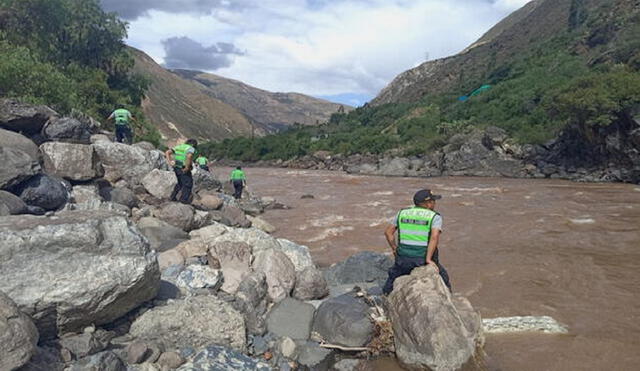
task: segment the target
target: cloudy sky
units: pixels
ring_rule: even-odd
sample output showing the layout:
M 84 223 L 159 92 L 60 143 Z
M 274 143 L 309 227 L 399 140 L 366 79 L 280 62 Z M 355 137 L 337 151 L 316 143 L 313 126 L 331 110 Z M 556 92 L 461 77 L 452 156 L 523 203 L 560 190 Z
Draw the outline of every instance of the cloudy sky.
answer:
M 130 23 L 128 43 L 144 51 L 165 67 L 202 70 L 238 80 L 269 91 L 298 92 L 353 105 L 360 105 L 372 98 L 398 74 L 423 62 L 457 53 L 477 39 L 493 25 L 530 0 L 152 0 L 101 0 L 104 9 L 116 12 Z

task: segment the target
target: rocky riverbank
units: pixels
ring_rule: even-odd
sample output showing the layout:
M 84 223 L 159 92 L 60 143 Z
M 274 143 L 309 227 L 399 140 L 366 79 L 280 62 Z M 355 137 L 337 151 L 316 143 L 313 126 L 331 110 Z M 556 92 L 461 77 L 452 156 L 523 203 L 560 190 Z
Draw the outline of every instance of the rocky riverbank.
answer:
M 6 100 L 0 102 L 0 339 L 0 370 L 230 370 L 247 369 L 354 370 L 363 359 L 396 353 L 400 362 L 418 368 L 456 369 L 471 360 L 484 341 L 481 318 L 464 297 L 449 294 L 434 270 L 420 269 L 396 284 L 396 290 L 389 300 L 382 300 L 380 287 L 392 262 L 387 256 L 369 252 L 360 253 L 323 271 L 315 266 L 307 247 L 269 235 L 273 228 L 258 216 L 266 209 L 287 207 L 274 200 L 250 195 L 238 201 L 229 196 L 230 190 L 209 172 L 194 171 L 194 199 L 190 206 L 166 201 L 176 181 L 161 152 L 148 143 L 128 145 L 113 142 L 97 121 L 87 117 L 62 117 L 50 109 Z M 403 315 L 407 310 L 424 314 L 419 325 Z M 456 334 L 447 343 L 430 336 L 434 333 Z M 426 284 L 430 292 L 420 294 Z
M 640 114 L 621 119 L 609 127 L 593 132 L 576 127 L 568 127 L 555 139 L 543 145 L 520 145 L 511 140 L 504 130 L 493 126 L 453 135 L 445 146 L 424 156 L 407 157 L 390 155 L 380 156 L 358 154 L 349 156 L 335 155 L 323 151 L 287 161 L 260 161 L 255 166 L 302 168 L 302 169 L 340 170 L 355 174 L 370 175 L 423 177 L 446 176 L 477 176 L 523 178 L 541 178 L 564 179 L 587 182 L 621 182 L 640 183 Z

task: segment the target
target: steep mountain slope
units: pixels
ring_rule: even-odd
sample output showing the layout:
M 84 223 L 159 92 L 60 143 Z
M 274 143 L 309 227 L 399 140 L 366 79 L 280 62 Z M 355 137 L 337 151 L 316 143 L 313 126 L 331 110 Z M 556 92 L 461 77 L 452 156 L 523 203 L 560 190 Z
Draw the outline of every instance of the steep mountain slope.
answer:
M 227 138 L 247 136 L 260 136 L 279 131 L 295 124 L 314 125 L 328 121 L 331 115 L 339 111 L 350 111 L 350 107 L 295 93 L 274 93 L 252 87 L 241 82 L 197 71 L 179 70 L 172 71 L 164 68 L 156 63 L 144 52 L 131 48 L 136 63 L 134 71 L 146 77 L 152 82 L 143 105 L 145 114 L 158 128 L 165 139 L 172 143 L 181 138 L 194 137 L 204 141 L 211 140 L 216 141 Z
M 297 123 L 304 125 L 314 125 L 328 121 L 331 115 L 341 109 L 341 105 L 301 94 L 295 93 L 273 93 L 247 85 L 239 81 L 225 78 L 212 74 L 186 70 L 172 70 L 183 78 L 195 81 L 207 87 L 206 93 L 211 96 L 234 107 L 243 113 L 253 121 L 259 123 L 272 130 L 288 126 Z M 348 111 L 351 107 L 342 107 Z
M 134 71 L 146 77 L 152 82 L 142 105 L 146 116 L 158 129 L 166 141 L 170 144 L 181 138 L 192 137 L 202 140 L 218 140 L 232 137 L 253 135 L 263 135 L 265 131 L 232 106 L 212 97 L 205 92 L 200 84 L 182 78 L 163 68 L 156 63 L 147 55 L 141 51 L 131 48 L 135 61 Z
M 473 83 L 482 84 L 493 78 L 500 68 L 520 54 L 526 52 L 535 44 L 577 27 L 584 21 L 588 12 L 603 5 L 625 5 L 630 7 L 637 6 L 638 0 L 534 0 L 529 3 L 500 22 L 475 43 L 457 55 L 424 63 L 399 75 L 372 101 L 373 106 L 388 103 L 414 102 L 426 95 L 471 88 Z

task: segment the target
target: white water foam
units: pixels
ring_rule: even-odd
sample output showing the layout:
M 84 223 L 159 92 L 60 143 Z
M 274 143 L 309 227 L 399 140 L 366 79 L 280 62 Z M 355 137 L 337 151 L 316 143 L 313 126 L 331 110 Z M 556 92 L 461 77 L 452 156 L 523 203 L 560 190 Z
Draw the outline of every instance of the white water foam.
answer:
M 307 241 L 310 242 L 315 242 L 323 240 L 332 237 L 336 237 L 342 234 L 343 232 L 350 231 L 354 230 L 355 228 L 351 226 L 343 226 L 341 227 L 327 228 L 319 234 L 308 239 Z
M 569 219 L 569 220 L 571 223 L 580 225 L 585 224 L 595 224 L 595 220 L 591 218 L 578 218 L 576 219 Z

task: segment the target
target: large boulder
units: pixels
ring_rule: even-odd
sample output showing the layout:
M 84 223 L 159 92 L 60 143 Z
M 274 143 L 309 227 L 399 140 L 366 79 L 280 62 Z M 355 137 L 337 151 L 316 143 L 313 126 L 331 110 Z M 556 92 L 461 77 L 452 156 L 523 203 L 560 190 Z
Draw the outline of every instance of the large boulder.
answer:
M 296 273 L 296 284 L 292 295 L 296 298 L 302 300 L 312 300 L 324 298 L 329 294 L 329 289 L 326 281 L 321 271 L 314 267 L 308 267 L 303 270 Z
M 267 308 L 267 288 L 266 279 L 264 273 L 258 272 L 249 275 L 241 282 L 235 294 L 236 299 L 235 303 L 238 310 L 240 310 L 244 317 L 248 333 L 255 335 L 263 335 L 266 331 L 266 324 L 264 318 Z
M 98 325 L 111 322 L 156 295 L 160 274 L 155 256 L 151 254 L 146 239 L 138 232 L 127 218 L 107 212 L 64 211 L 53 217 L 20 216 L 0 217 L 0 277 L 0 289 L 12 297 L 23 311 L 32 316 L 43 338 L 51 338 L 59 333 L 76 332 L 91 324 Z
M 27 205 L 40 207 L 45 210 L 55 210 L 60 208 L 68 202 L 70 196 L 69 191 L 61 179 L 44 174 L 39 174 L 20 184 L 16 189 L 19 196 Z
M 125 180 L 131 185 L 138 185 L 146 175 L 154 169 L 170 170 L 161 151 L 147 151 L 141 148 L 127 145 L 122 143 L 116 143 L 100 141 L 93 144 L 95 150 L 104 169 L 104 178 L 113 184 L 120 180 Z
M 386 255 L 369 251 L 364 251 L 351 256 L 344 261 L 333 265 L 325 271 L 325 278 L 330 285 L 336 285 L 369 282 L 376 282 L 383 285 L 388 276 L 388 270 L 393 264 L 392 260 Z
M 234 242 L 222 241 L 213 244 L 208 249 L 208 265 L 218 265 L 222 271 L 224 278 L 224 282 L 222 286 L 222 290 L 232 294 L 236 292 L 240 284 L 251 272 L 251 259 L 252 261 L 251 247 L 245 243 L 241 242 Z
M 278 250 L 271 249 L 260 252 L 255 258 L 254 267 L 255 271 L 265 273 L 268 289 L 268 295 L 271 301 L 276 303 L 284 299 L 289 296 L 295 284 L 296 275 L 294 266 L 286 255 Z
M 211 344 L 227 346 L 240 351 L 244 351 L 246 347 L 245 325 L 243 317 L 239 312 L 232 308 L 230 304 L 214 296 L 194 296 L 181 300 L 171 301 L 164 306 L 156 307 L 146 312 L 134 321 L 129 333 L 139 340 L 157 342 L 163 344 L 166 349 L 179 349 L 187 347 L 198 348 Z
M 286 298 L 272 307 L 267 317 L 267 325 L 269 332 L 281 337 L 287 337 L 298 340 L 307 340 L 310 335 L 315 309 L 313 305 L 291 298 Z
M 38 339 L 39 338 L 37 329 L 29 317 L 20 311 L 17 306 L 7 295 L 0 291 L 0 370 L 5 370 L 9 371 L 14 370 L 26 364 L 36 352 Z
M 177 179 L 175 173 L 171 171 L 167 171 L 156 169 L 154 169 L 146 175 L 142 180 L 142 184 L 147 192 L 158 199 L 169 199 L 177 183 Z
M 5 206 L 7 211 L 5 215 L 0 214 L 0 216 L 24 214 L 28 212 L 26 204 L 18 197 L 11 193 L 3 191 L 0 191 L 0 204 Z
M 429 368 L 435 370 L 452 370 L 459 369 L 474 355 L 477 346 L 481 344 L 483 337 L 480 326 L 471 325 L 470 318 L 474 317 L 480 322 L 479 314 L 470 315 L 468 308 L 464 309 L 466 313 L 463 317 L 456 307 L 449 291 L 432 265 L 415 268 L 410 275 L 398 278 L 394 283 L 394 289 L 388 298 L 388 312 L 393 327 L 396 355 L 401 362 L 413 368 Z
M 359 297 L 352 293 L 349 293 L 324 301 L 317 309 L 313 325 L 313 331 L 319 334 L 321 338 L 328 342 L 350 347 L 357 347 L 367 345 L 374 335 L 375 327 L 369 315 L 370 307 Z
M 85 181 L 93 179 L 102 175 L 102 168 L 96 157 L 92 146 L 88 145 L 58 142 L 46 142 L 39 147 L 43 155 L 44 170 L 49 174 L 75 181 Z
M 38 147 L 35 143 L 26 137 L 18 133 L 8 130 L 0 129 L 0 147 L 8 147 L 20 150 L 24 152 L 29 155 L 32 159 L 37 160 L 39 156 Z
M 308 246 L 300 245 L 289 240 L 280 238 L 278 242 L 280 246 L 279 250 L 283 252 L 291 261 L 294 265 L 297 272 L 302 271 L 306 269 L 306 268 L 315 267 Z
M 15 100 L 9 99 L 0 99 L 0 127 L 16 132 L 22 132 L 28 135 L 38 134 L 46 122 L 50 119 L 58 115 L 57 113 L 48 107 L 21 103 Z
M 154 212 L 154 216 L 159 219 L 164 221 L 169 224 L 188 232 L 192 230 L 194 226 L 195 211 L 192 206 L 176 202 L 167 202 Z
M 137 226 L 141 233 L 148 239 L 152 249 L 159 249 L 162 245 L 164 241 L 177 240 L 185 240 L 189 238 L 189 234 L 183 230 L 167 223 L 159 219 L 151 217 L 143 217 L 137 222 Z
M 105 201 L 113 202 L 131 208 L 135 207 L 139 204 L 139 200 L 133 191 L 127 188 L 121 187 L 104 187 L 99 190 L 99 193 Z
M 249 357 L 235 350 L 224 347 L 212 345 L 199 352 L 194 356 L 192 361 L 183 365 L 176 370 L 181 371 L 197 371 L 204 370 L 227 371 L 247 370 L 262 371 L 269 371 L 273 368 L 268 364 Z
M 217 241 L 243 242 L 252 247 L 252 251 L 254 255 L 258 254 L 259 252 L 271 249 L 280 250 L 281 246 L 276 239 L 262 230 L 255 228 L 225 228 L 223 233 L 216 238 Z M 213 227 L 206 227 L 201 229 L 202 232 L 198 235 L 209 235 L 222 231 L 222 226 L 217 224 Z
M 15 186 L 40 172 L 41 168 L 37 158 L 22 150 L 8 146 L 0 145 L 0 189 L 7 189 Z
M 119 357 L 112 351 L 105 351 L 94 355 L 88 356 L 78 360 L 65 369 L 67 371 L 125 371 L 128 369 Z
M 81 120 L 69 117 L 63 117 L 61 118 L 55 118 L 47 122 L 42 129 L 42 135 L 46 140 L 53 141 L 57 141 L 75 143 L 90 144 L 90 138 L 98 128 L 92 120 Z
M 196 167 L 192 173 L 194 185 L 194 191 L 197 193 L 201 191 L 217 191 L 221 189 L 222 185 L 220 181 L 215 177 L 213 173 L 200 169 Z
M 251 222 L 247 218 L 245 214 L 242 210 L 237 207 L 227 204 L 225 204 L 220 211 L 221 215 L 221 222 L 227 226 L 236 227 L 247 228 L 251 226 Z

